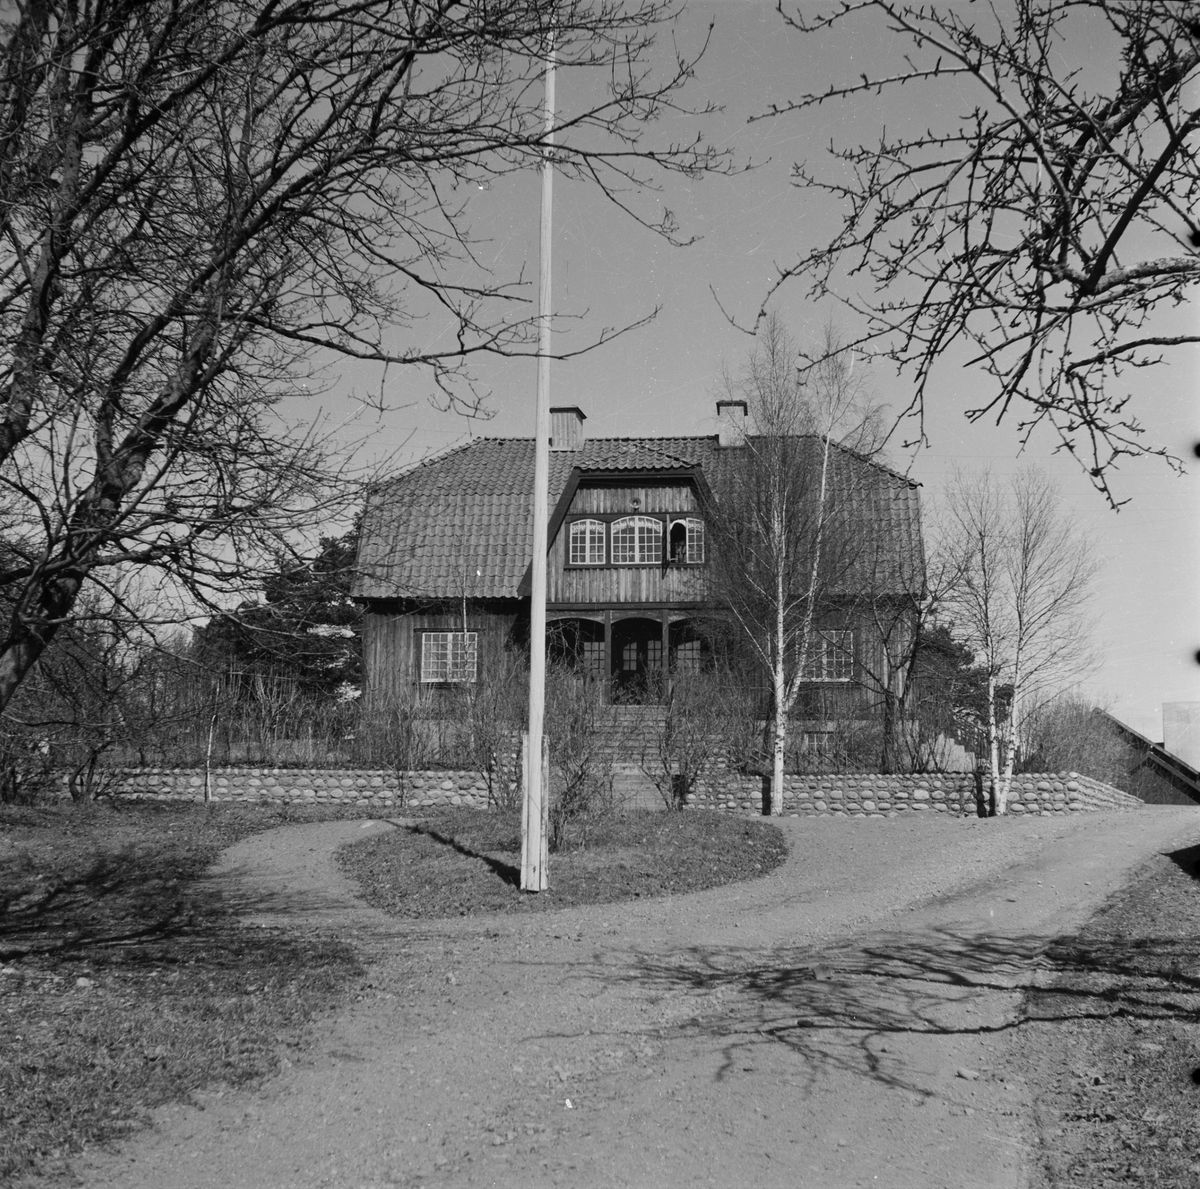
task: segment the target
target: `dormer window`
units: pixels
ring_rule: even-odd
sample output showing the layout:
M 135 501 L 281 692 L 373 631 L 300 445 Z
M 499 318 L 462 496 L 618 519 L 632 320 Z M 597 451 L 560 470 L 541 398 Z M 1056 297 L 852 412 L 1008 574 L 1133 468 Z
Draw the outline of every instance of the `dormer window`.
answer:
M 679 564 L 700 564 L 704 562 L 704 525 L 702 520 L 695 518 L 685 518 L 672 521 L 669 534 L 669 557 L 671 562 Z
M 615 520 L 612 524 L 612 561 L 614 565 L 656 564 L 661 562 L 662 554 L 663 525 L 661 520 L 644 516 L 633 516 Z
M 605 561 L 605 526 L 603 522 L 595 519 L 584 519 L 572 522 L 570 526 L 569 557 L 571 565 L 603 565 Z

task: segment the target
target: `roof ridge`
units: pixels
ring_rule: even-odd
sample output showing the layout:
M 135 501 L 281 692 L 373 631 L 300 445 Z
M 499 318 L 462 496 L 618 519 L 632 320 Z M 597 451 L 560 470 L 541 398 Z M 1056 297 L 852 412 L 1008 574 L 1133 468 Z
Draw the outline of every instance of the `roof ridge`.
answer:
M 470 449 L 482 442 L 492 440 L 499 441 L 507 439 L 476 438 L 461 444 L 447 447 L 439 453 L 428 455 L 405 467 L 395 474 L 368 483 L 368 489 L 373 490 L 409 477 L 424 467 L 444 462 L 446 459 Z
M 717 434 L 674 434 L 672 435 L 653 435 L 637 436 L 629 435 L 588 437 L 584 439 L 584 446 L 599 442 L 624 442 L 651 443 L 665 441 L 716 441 Z M 472 442 L 506 442 L 530 444 L 534 443 L 534 438 L 526 436 L 496 435 L 477 438 Z M 561 453 L 568 453 L 572 451 L 557 451 Z
M 613 452 L 619 454 L 643 451 L 656 455 L 660 458 L 683 464 L 690 467 L 695 465 L 695 461 L 684 456 L 665 449 L 657 443 L 664 441 L 669 441 L 673 439 L 616 439 L 620 444 L 613 448 Z M 587 445 L 612 441 L 614 439 L 592 439 Z M 599 461 L 603 461 L 603 452 Z
M 918 488 L 922 486 L 920 482 L 896 470 L 885 463 L 878 461 L 863 453 L 847 446 L 843 443 L 833 440 L 832 444 L 844 453 L 858 460 L 866 463 L 906 483 L 911 487 Z M 821 435 L 810 435 L 818 437 Z
M 624 445 L 635 446 L 689 467 L 700 465 L 699 460 L 682 455 L 665 448 L 661 443 L 674 442 L 716 442 L 716 434 L 696 435 L 595 437 L 586 439 L 581 447 L 571 451 L 555 451 L 558 455 L 577 454 L 585 448 L 612 444 L 619 449 Z M 497 436 L 477 437 L 422 458 L 394 475 L 371 482 L 368 487 L 371 491 L 412 476 L 423 468 L 440 464 L 456 455 L 486 444 L 533 446 L 536 440 L 530 437 Z M 831 444 L 843 454 L 872 467 L 915 489 L 922 487 L 920 482 L 886 464 L 831 438 Z M 805 433 L 794 436 L 819 441 L 823 440 L 822 435 L 815 433 Z M 766 436 L 751 434 L 751 439 Z

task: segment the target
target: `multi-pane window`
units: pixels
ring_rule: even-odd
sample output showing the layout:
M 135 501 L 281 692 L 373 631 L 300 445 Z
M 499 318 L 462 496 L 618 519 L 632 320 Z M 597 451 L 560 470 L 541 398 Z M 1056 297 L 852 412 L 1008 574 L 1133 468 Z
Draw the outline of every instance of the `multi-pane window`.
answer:
M 832 731 L 802 732 L 800 749 L 803 754 L 824 758 L 832 758 L 836 752 L 836 737 Z
M 420 682 L 425 683 L 474 683 L 477 677 L 477 632 L 424 632 L 421 637 L 421 653 Z
M 662 666 L 662 643 L 660 639 L 650 639 L 640 642 L 634 641 L 624 645 L 621 651 L 621 670 L 626 673 L 636 673 L 644 664 L 645 670 L 659 670 Z
M 635 515 L 614 519 L 580 518 L 568 522 L 567 564 L 571 566 L 638 565 L 654 565 L 662 562 L 665 534 L 668 560 L 677 564 L 702 564 L 705 559 L 705 527 L 702 519 L 691 517 L 670 518 L 644 515 Z M 611 534 L 611 540 L 606 540 L 606 534 Z
M 702 671 L 702 659 L 701 644 L 699 640 L 693 640 L 680 642 L 675 651 L 674 666 L 677 672 L 684 673 L 697 674 Z
M 697 518 L 686 518 L 672 521 L 669 534 L 670 558 L 671 562 L 690 564 L 699 564 L 704 562 L 704 522 Z
M 605 641 L 584 641 L 582 645 L 582 660 L 585 673 L 595 676 L 603 676 L 605 672 Z
M 803 679 L 809 681 L 850 681 L 853 675 L 854 635 L 853 631 L 822 631 L 814 634 L 810 641 L 808 653 L 803 670 Z
M 612 562 L 616 565 L 652 564 L 661 562 L 663 527 L 661 520 L 642 516 L 634 516 L 617 520 L 612 523 Z
M 571 565 L 603 565 L 605 561 L 605 526 L 602 521 L 590 519 L 573 521 L 570 526 L 569 557 Z

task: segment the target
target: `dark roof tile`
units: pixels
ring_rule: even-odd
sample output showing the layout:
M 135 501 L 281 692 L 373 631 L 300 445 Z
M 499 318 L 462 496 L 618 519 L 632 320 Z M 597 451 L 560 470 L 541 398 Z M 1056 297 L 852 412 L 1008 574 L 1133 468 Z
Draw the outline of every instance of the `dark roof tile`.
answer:
M 358 598 L 482 598 L 515 597 L 531 556 L 534 444 L 531 439 L 478 439 L 417 465 L 401 475 L 373 485 L 368 493 L 359 548 L 359 573 L 351 593 Z M 846 511 L 861 532 L 869 526 L 872 579 L 900 592 L 916 590 L 924 579 L 917 485 L 899 474 L 839 447 L 833 461 L 836 486 L 850 494 Z M 701 470 L 719 498 L 722 475 L 740 452 L 719 448 L 715 436 L 704 437 L 590 439 L 577 450 L 550 452 L 549 505 L 553 508 L 575 466 L 586 472 Z

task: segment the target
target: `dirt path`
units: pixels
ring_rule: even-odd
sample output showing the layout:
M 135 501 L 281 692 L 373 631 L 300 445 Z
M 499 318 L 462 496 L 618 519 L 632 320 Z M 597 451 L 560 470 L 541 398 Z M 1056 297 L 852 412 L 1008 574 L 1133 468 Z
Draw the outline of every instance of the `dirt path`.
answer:
M 1038 957 L 1051 937 L 1079 926 L 1149 855 L 1200 839 L 1196 810 L 1147 809 L 1131 814 L 1004 821 L 784 820 L 793 849 L 787 864 L 765 879 L 686 897 L 516 918 L 494 917 L 408 925 L 357 904 L 331 859 L 335 846 L 384 826 L 354 822 L 290 827 L 248 840 L 227 852 L 214 878 L 243 901 L 248 928 L 267 918 L 351 933 L 373 957 L 371 986 L 362 1000 L 320 1029 L 316 1043 L 257 1093 L 210 1094 L 201 1103 L 162 1111 L 152 1132 L 78 1169 L 88 1186 L 257 1189 L 408 1186 L 662 1186 L 915 1187 L 1022 1186 L 1029 1147 L 1030 1089 L 1011 1076 L 1006 1050 L 1025 986 L 1045 976 Z

